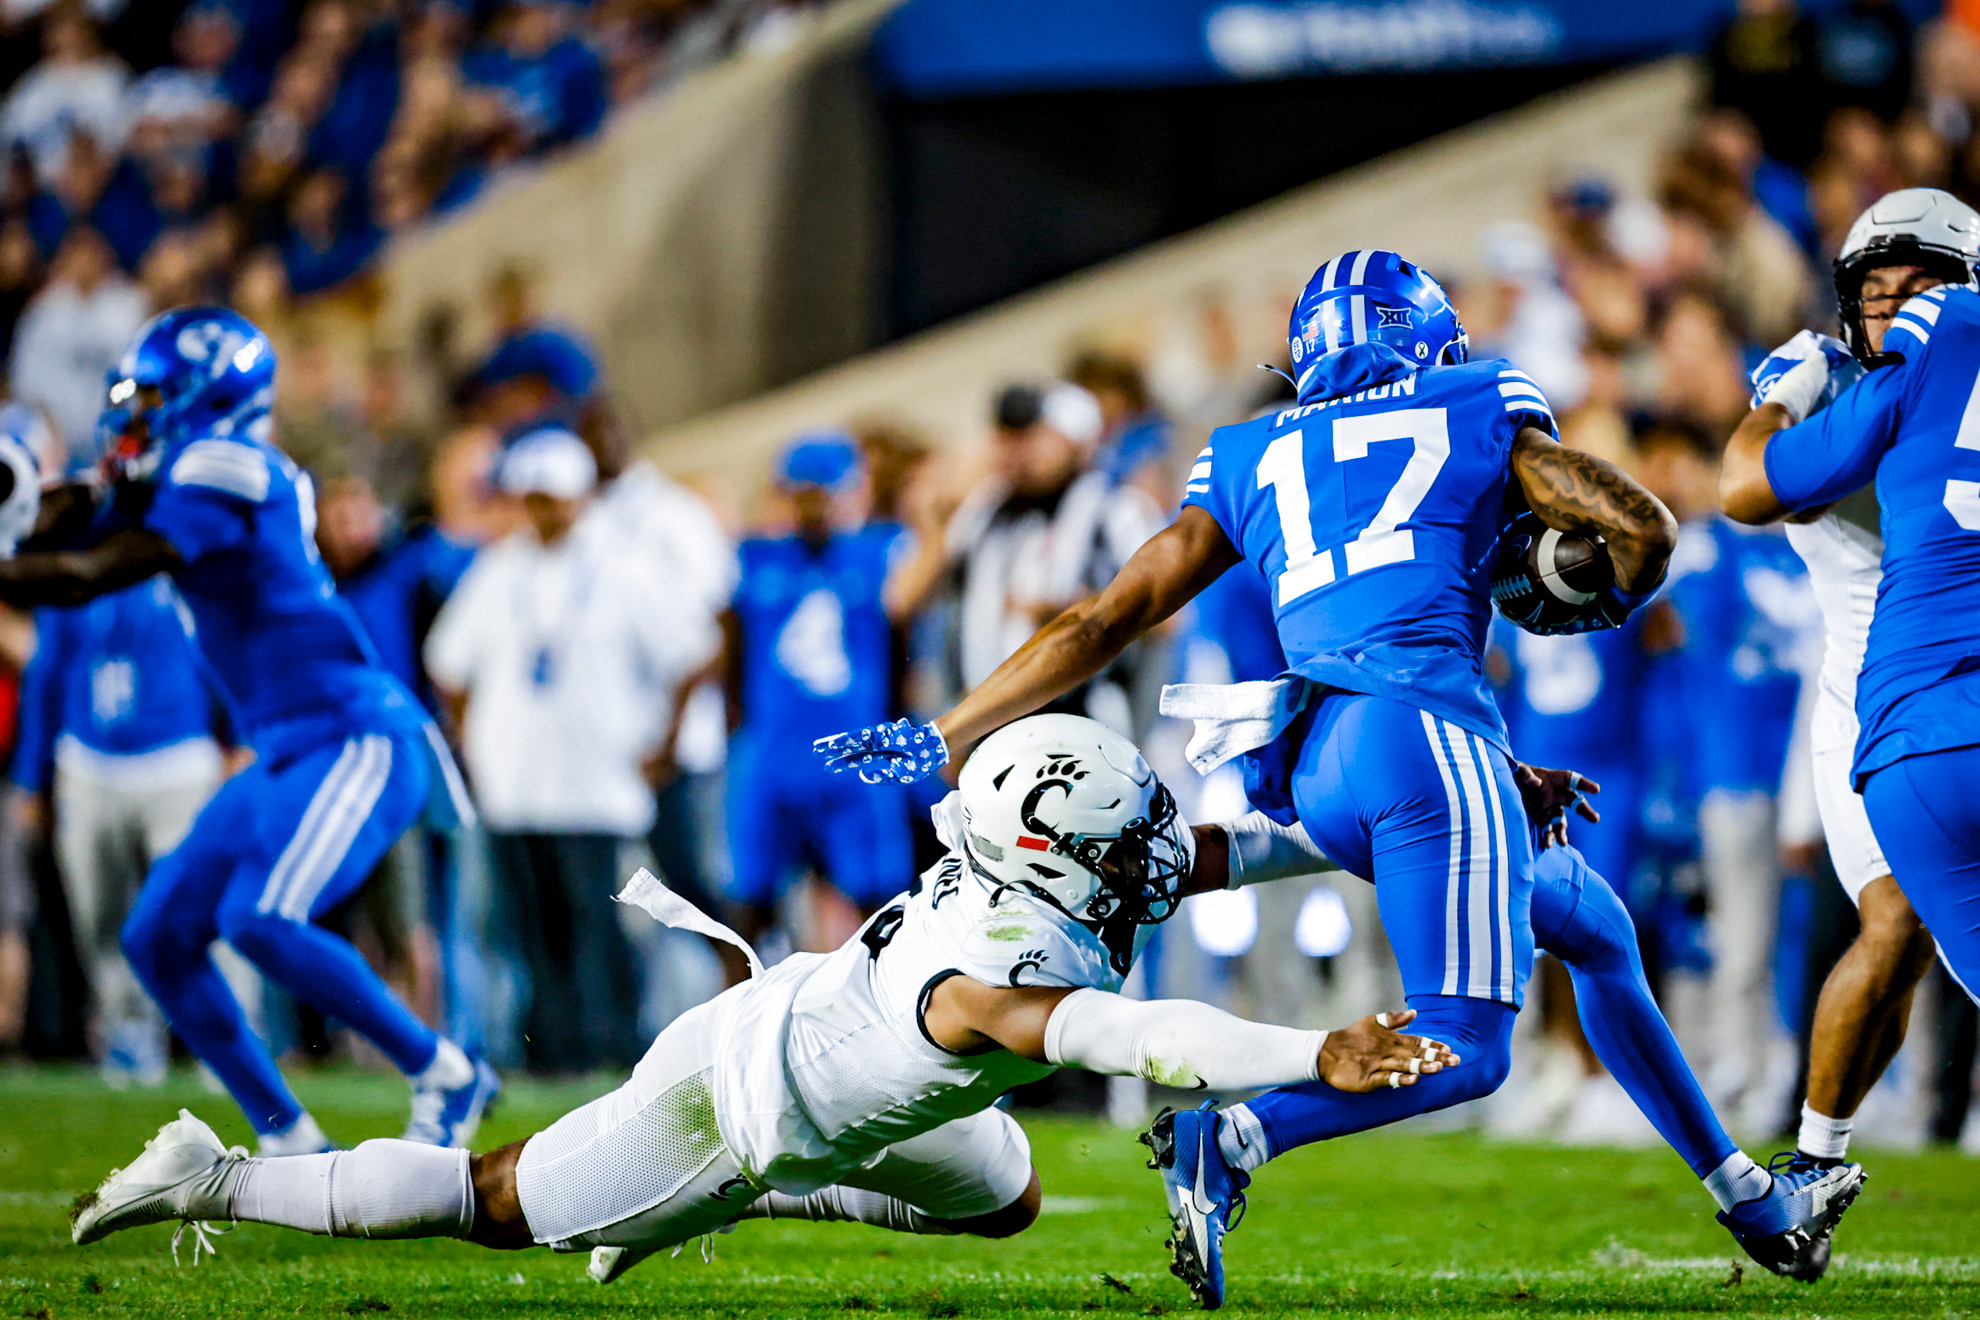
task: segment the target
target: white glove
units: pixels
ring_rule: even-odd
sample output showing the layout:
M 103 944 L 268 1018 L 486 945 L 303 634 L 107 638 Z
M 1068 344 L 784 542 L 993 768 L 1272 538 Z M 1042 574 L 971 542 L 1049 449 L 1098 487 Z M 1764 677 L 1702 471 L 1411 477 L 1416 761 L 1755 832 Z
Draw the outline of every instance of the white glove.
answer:
M 1781 405 L 1796 424 L 1833 401 L 1835 397 L 1864 374 L 1864 370 L 1839 340 L 1804 329 L 1771 353 L 1750 375 L 1755 389 L 1753 404 L 1773 403 Z

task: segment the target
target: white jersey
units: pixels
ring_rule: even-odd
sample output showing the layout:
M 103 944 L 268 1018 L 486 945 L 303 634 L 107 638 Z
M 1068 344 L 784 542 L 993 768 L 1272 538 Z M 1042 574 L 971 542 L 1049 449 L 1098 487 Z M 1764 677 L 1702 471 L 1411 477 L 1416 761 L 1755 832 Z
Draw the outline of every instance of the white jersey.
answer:
M 1881 578 L 1882 541 L 1869 525 L 1874 522 L 1867 490 L 1842 502 L 1847 511 L 1831 511 L 1810 524 L 1786 524 L 1788 539 L 1806 564 L 1824 623 L 1825 645 L 1808 720 L 1814 799 L 1836 874 L 1853 903 L 1869 882 L 1891 873 L 1850 775 L 1859 728 L 1854 702 Z
M 999 1048 L 968 1055 L 951 1054 L 927 1036 L 921 1014 L 929 993 L 946 978 L 962 974 L 996 986 L 1066 986 L 1118 991 L 1152 926 L 1126 927 L 1109 947 L 1093 930 L 1034 895 L 992 885 L 971 871 L 960 850 L 960 794 L 953 793 L 934 811 L 938 830 L 950 852 L 836 952 L 794 955 L 766 973 L 728 991 L 709 1006 L 721 1020 L 710 1088 L 722 1138 L 743 1169 L 766 1185 L 797 1195 L 831 1184 L 881 1158 L 889 1146 L 990 1106 L 1010 1088 L 1042 1077 L 1054 1069 Z
M 1786 524 L 1787 537 L 1807 566 L 1824 623 L 1825 647 L 1818 685 L 1824 699 L 1816 707 L 1811 746 L 1817 751 L 1856 744 L 1857 724 L 1854 707 L 1857 679 L 1862 665 L 1881 577 L 1882 542 L 1878 535 L 1832 511 L 1810 524 Z

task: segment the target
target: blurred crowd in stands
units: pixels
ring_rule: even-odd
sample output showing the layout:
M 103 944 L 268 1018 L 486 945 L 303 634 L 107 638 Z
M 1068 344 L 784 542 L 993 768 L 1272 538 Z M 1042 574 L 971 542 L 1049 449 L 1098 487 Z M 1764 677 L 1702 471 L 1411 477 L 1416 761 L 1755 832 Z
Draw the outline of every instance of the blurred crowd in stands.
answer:
M 363 277 L 391 236 L 460 208 L 498 182 L 505 169 L 592 136 L 611 110 L 733 50 L 781 45 L 812 0 L 201 0 L 32 0 L 0 8 L 0 152 L 0 344 L 14 395 L 45 406 L 60 426 L 73 464 L 86 465 L 103 373 L 133 328 L 154 309 L 191 302 L 226 301 L 279 330 L 297 302 L 340 293 L 362 297 Z
M 739 40 L 770 40 L 782 6 L 715 3 L 378 7 L 316 0 L 288 32 L 265 32 L 250 10 L 202 0 L 174 22 L 175 65 L 131 79 L 90 11 L 53 8 L 14 41 L 41 44 L 0 113 L 17 154 L 0 210 L 0 287 L 22 313 L 12 353 L 16 396 L 42 405 L 80 462 L 108 360 L 150 306 L 220 293 L 274 331 L 283 356 L 276 441 L 317 480 L 321 553 L 385 658 L 445 715 L 482 814 L 478 829 L 415 832 L 342 919 L 426 1011 L 500 1062 L 561 1074 L 627 1064 L 668 1019 L 740 973 L 714 945 L 625 917 L 608 896 L 639 862 L 766 952 L 834 946 L 935 856 L 926 794 L 825 778 L 807 750 L 811 738 L 902 714 L 935 715 L 1056 612 L 1093 591 L 1176 510 L 1186 471 L 1210 429 L 1285 404 L 1284 327 L 1297 287 L 1222 288 L 1143 320 L 1092 326 L 1054 378 L 994 390 L 974 433 L 926 437 L 885 418 L 824 418 L 780 453 L 762 499 L 738 508 L 759 473 L 709 472 L 674 480 L 639 458 L 584 337 L 540 313 L 528 271 L 506 271 L 486 293 L 498 342 L 441 400 L 415 399 L 399 357 L 349 352 L 283 313 L 293 296 L 346 279 L 387 232 L 470 197 L 493 167 L 591 132 L 604 108 Z M 1560 177 L 1523 221 L 1486 228 L 1468 267 L 1447 274 L 1477 355 L 1508 356 L 1546 388 L 1567 441 L 1624 464 L 1664 499 L 1685 526 L 1664 596 L 1617 633 L 1549 640 L 1498 629 L 1490 661 L 1519 755 L 1600 781 L 1603 819 L 1574 838 L 1634 909 L 1655 981 L 1713 1097 L 1744 1131 L 1788 1123 L 1812 996 L 1855 919 L 1829 871 L 1798 745 L 1821 625 L 1801 564 L 1777 532 L 1736 528 L 1716 513 L 1717 453 L 1748 405 L 1747 369 L 1802 326 L 1834 326 L 1828 265 L 1854 216 L 1890 188 L 1940 185 L 1980 204 L 1980 4 L 1963 4 L 1920 33 L 1879 0 L 1805 17 L 1787 0 L 1746 0 L 1711 49 L 1709 91 L 1642 196 L 1593 171 Z M 0 902 L 0 1047 L 94 1051 L 122 1081 L 156 1076 L 163 1037 L 129 1003 L 104 940 L 105 863 L 64 842 L 62 775 L 116 775 L 115 758 L 155 752 L 102 732 L 135 682 L 106 669 L 139 630 L 43 617 L 40 652 L 15 620 L 0 630 L 0 650 L 27 666 L 12 815 L 35 902 Z M 1137 974 L 1143 989 L 1225 1000 L 1267 1020 L 1318 1024 L 1392 1001 L 1395 979 L 1367 886 L 1318 880 L 1196 898 Z M 1180 756 L 1186 732 L 1155 715 L 1161 683 L 1272 677 L 1281 665 L 1263 581 L 1243 567 L 1062 705 L 1138 736 L 1195 820 L 1244 810 L 1236 776 L 1198 780 Z M 1520 1079 L 1484 1107 L 1499 1130 L 1601 1141 L 1655 1140 L 1580 1039 L 1565 975 L 1542 970 Z M 1942 974 L 1923 998 L 1932 1021 L 1870 1109 L 1886 1138 L 1959 1139 L 1971 1097 L 1973 1009 Z M 271 995 L 262 1029 L 299 1049 L 349 1048 Z M 155 737 L 211 739 L 206 783 L 229 750 L 222 716 Z M 395 89 L 389 114 L 353 91 L 367 78 Z M 74 362 L 74 395 L 45 390 Z

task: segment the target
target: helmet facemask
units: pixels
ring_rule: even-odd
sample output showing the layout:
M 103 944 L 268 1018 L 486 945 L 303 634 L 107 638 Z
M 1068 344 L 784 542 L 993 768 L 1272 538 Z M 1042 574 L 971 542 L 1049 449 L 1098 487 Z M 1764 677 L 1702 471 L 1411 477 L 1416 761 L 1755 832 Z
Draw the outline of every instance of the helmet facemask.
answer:
M 1917 266 L 1944 284 L 1970 284 L 1975 276 L 1970 256 L 1902 234 L 1876 239 L 1859 250 L 1838 258 L 1834 264 L 1834 277 L 1844 341 L 1859 361 L 1872 368 L 1890 364 L 1896 357 L 1872 350 L 1863 324 L 1863 284 L 1871 271 L 1887 267 Z
M 1167 920 L 1177 910 L 1193 859 L 1193 851 L 1173 798 L 1166 786 L 1158 783 L 1150 800 L 1148 815 L 1132 819 L 1115 835 L 1060 834 L 1037 814 L 1046 794 L 1071 788 L 1065 780 L 1047 779 L 1032 787 L 1019 813 L 1025 827 L 1049 842 L 1050 852 L 1083 867 L 1097 877 L 1101 884 L 1082 910 L 1070 914 L 1080 921 L 1101 924 L 1151 925 Z

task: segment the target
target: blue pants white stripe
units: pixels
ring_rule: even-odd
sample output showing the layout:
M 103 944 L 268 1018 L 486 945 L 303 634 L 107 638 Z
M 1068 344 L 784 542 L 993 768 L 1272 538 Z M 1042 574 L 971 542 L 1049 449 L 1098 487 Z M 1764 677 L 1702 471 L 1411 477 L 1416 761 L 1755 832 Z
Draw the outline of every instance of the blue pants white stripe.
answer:
M 282 1130 L 304 1112 L 210 959 L 209 945 L 222 937 L 288 992 L 367 1036 L 406 1073 L 417 1072 L 433 1059 L 438 1039 L 399 1000 L 348 942 L 313 923 L 354 893 L 424 806 L 431 782 L 430 757 L 417 731 L 360 733 L 272 763 L 259 761 L 221 786 L 177 849 L 155 863 L 123 929 L 123 945 L 131 964 L 189 1048 L 216 1072 L 259 1133 Z
M 1532 845 L 1508 756 L 1479 736 L 1421 710 L 1388 699 L 1336 692 L 1322 699 L 1296 765 L 1293 790 L 1300 819 L 1321 849 L 1352 873 L 1373 878 L 1385 929 L 1396 952 L 1406 994 L 1463 997 L 1519 1005 L 1534 953 L 1530 925 Z
M 1506 755 L 1475 735 L 1419 710 L 1377 698 L 1338 693 L 1322 701 L 1298 764 L 1293 788 L 1302 822 L 1320 847 L 1352 873 L 1373 877 L 1386 931 L 1399 959 L 1409 1006 L 1420 1013 L 1408 1030 L 1449 1044 L 1465 1062 L 1409 1087 L 1351 1096 L 1320 1083 L 1271 1091 L 1247 1103 L 1273 1154 L 1473 1099 L 1496 1089 L 1509 1069 L 1511 1023 L 1533 956 L 1536 922 L 1547 947 L 1570 967 L 1590 1041 L 1639 1105 L 1701 1178 L 1735 1149 L 1705 1100 L 1644 980 L 1633 928 L 1620 900 L 1571 848 L 1553 848 L 1538 857 Z

